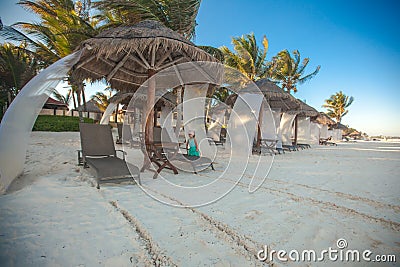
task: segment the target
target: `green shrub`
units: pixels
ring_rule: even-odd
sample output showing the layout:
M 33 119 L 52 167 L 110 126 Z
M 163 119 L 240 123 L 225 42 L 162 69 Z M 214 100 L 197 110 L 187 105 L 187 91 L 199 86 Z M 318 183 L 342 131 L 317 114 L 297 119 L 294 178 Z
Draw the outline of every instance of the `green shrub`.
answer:
M 42 115 L 39 115 L 34 125 L 33 130 L 34 131 L 39 131 L 60 132 L 64 132 L 79 131 L 79 117 L 65 116 Z M 92 119 L 88 118 L 84 118 L 84 122 L 88 123 L 92 123 L 95 121 Z

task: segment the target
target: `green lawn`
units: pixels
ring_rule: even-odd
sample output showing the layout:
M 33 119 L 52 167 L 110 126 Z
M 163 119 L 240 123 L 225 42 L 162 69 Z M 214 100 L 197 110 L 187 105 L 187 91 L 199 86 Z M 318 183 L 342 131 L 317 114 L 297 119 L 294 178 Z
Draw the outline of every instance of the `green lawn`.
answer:
M 43 115 L 39 115 L 34 125 L 33 130 L 34 131 L 39 131 L 60 132 L 70 132 L 79 131 L 79 117 L 63 116 Z M 93 123 L 94 119 L 84 118 L 84 122 L 89 123 Z

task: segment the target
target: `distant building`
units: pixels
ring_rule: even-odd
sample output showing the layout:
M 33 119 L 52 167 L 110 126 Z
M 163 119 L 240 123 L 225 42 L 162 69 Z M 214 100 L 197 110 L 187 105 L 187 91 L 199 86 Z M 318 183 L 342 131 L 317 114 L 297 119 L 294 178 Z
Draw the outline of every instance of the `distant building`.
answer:
M 100 121 L 103 114 L 103 113 L 99 108 L 97 105 L 96 101 L 92 100 L 90 100 L 86 102 L 86 110 L 84 105 L 82 105 L 75 109 L 71 110 L 71 116 L 79 116 L 79 112 L 80 110 L 83 114 L 83 117 L 91 118 L 95 120 L 96 121 Z
M 69 109 L 67 104 L 49 97 L 43 107 L 40 113 L 40 115 L 66 115 Z

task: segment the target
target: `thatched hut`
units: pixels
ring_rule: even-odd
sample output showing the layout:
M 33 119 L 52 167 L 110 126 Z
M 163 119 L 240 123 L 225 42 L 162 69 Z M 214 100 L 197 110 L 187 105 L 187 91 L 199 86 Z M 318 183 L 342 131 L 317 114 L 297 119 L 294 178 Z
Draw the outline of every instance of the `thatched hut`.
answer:
M 265 78 L 257 81 L 255 83 L 260 90 L 270 107 L 272 111 L 276 126 L 279 127 L 280 121 L 280 113 L 300 109 L 300 104 L 299 100 L 298 100 L 271 81 Z M 266 119 L 262 117 L 260 112 L 259 121 L 259 125 L 258 129 L 256 146 L 259 148 L 262 136 L 262 132 L 261 129 L 264 128 L 262 121 Z M 237 99 L 237 94 L 231 94 L 226 101 L 226 105 L 233 106 Z M 260 110 L 264 110 L 263 105 Z M 276 129 L 271 130 L 275 133 Z
M 275 110 L 286 111 L 295 109 L 299 108 L 300 104 L 298 100 L 271 81 L 267 79 L 261 79 L 255 82 L 255 83 L 263 94 L 269 105 L 271 109 Z
M 298 99 L 297 100 L 299 104 L 298 108 L 294 109 L 288 111 L 288 113 L 293 114 L 297 114 L 298 117 L 317 117 L 319 114 L 319 112 L 314 108 L 302 101 Z
M 79 48 L 82 52 L 80 59 L 73 67 L 72 72 L 72 77 L 78 81 L 82 81 L 89 78 L 94 81 L 99 80 L 105 80 L 115 89 L 119 91 L 133 93 L 149 78 L 161 70 L 177 64 L 192 61 L 217 61 L 214 57 L 197 47 L 191 42 L 178 33 L 168 28 L 156 21 L 147 20 L 139 23 L 133 26 L 122 26 L 106 30 L 102 32 L 95 37 L 84 41 Z M 151 143 L 153 134 L 155 90 L 156 86 L 153 82 L 149 82 L 147 98 L 147 106 L 146 141 Z
M 271 81 L 267 79 L 261 79 L 255 82 L 255 83 L 262 93 L 267 101 L 269 105 L 272 110 L 278 110 L 283 112 L 296 109 L 300 107 L 300 104 L 298 100 Z M 231 94 L 225 102 L 228 106 L 233 106 L 237 98 L 237 94 Z
M 299 104 L 298 108 L 287 111 L 288 115 L 289 114 L 295 115 L 293 128 L 294 130 L 294 143 L 297 144 L 298 140 L 299 130 L 301 134 L 301 140 L 307 142 L 311 141 L 310 120 L 310 118 L 314 118 L 318 116 L 319 112 L 314 108 L 310 106 L 304 102 L 298 99 L 297 100 Z
M 331 119 L 326 113 L 322 112 L 321 112 L 312 120 L 315 122 L 319 124 L 331 126 L 336 124 L 336 122 Z
M 74 116 L 74 114 L 77 110 L 77 112 L 82 112 L 83 117 L 91 118 L 95 120 L 95 121 L 99 121 L 101 119 L 103 112 L 99 107 L 97 104 L 98 103 L 94 100 L 92 99 L 88 101 L 83 105 L 79 106 L 76 110 L 71 110 L 72 116 Z

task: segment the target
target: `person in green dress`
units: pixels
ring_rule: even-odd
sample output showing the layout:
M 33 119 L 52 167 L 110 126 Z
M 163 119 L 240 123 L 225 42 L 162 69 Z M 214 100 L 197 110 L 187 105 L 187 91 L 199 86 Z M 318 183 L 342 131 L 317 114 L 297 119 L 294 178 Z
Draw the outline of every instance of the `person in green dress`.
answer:
M 200 155 L 197 141 L 195 137 L 195 132 L 192 130 L 191 129 L 188 133 L 189 137 L 188 141 L 186 142 L 186 146 L 188 153 L 189 156 L 195 156 L 199 157 Z

